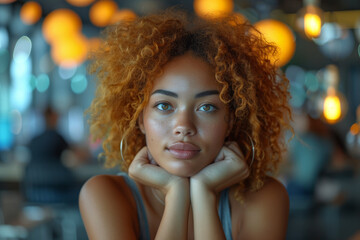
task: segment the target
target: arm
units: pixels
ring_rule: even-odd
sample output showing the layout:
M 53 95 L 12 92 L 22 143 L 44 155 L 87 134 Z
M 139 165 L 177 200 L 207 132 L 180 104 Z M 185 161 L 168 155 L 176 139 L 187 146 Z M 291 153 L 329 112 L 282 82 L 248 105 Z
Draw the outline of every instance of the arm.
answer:
M 195 239 L 206 239 L 210 240 L 212 239 L 216 240 L 225 239 L 225 237 L 220 220 L 218 216 L 217 207 L 217 202 L 216 195 L 222 190 L 244 179 L 248 176 L 249 172 L 248 168 L 243 159 L 243 156 L 236 143 L 231 143 L 223 147 L 214 163 L 207 166 L 190 179 L 190 185 L 191 203 L 193 211 L 194 221 L 194 231 Z
M 272 178 L 268 178 L 263 187 L 259 191 L 246 194 L 246 205 L 244 215 L 244 219 L 242 227 L 239 226 L 239 234 L 238 239 L 259 240 L 277 240 L 286 239 L 286 234 L 289 209 L 289 200 L 287 192 L 284 186 L 276 180 Z
M 90 179 L 85 183 L 80 192 L 79 201 L 80 210 L 82 217 L 89 239 L 93 240 L 104 239 L 112 240 L 119 239 L 137 239 L 138 225 L 135 202 L 131 200 L 131 193 L 123 179 L 119 177 L 103 175 L 99 175 Z
M 188 228 L 188 218 L 190 202 L 189 197 L 189 185 L 188 180 L 186 183 L 182 183 L 174 185 L 171 189 L 167 192 L 165 200 L 165 209 L 155 239 L 187 239 Z
M 195 239 L 208 239 L 225 240 L 225 236 L 222 227 L 217 211 L 217 205 L 216 194 L 205 186 L 200 182 L 196 182 L 192 180 L 191 185 L 191 202 L 193 214 L 194 222 L 194 233 Z
M 187 239 L 188 216 L 190 203 L 189 192 L 189 179 L 171 175 L 163 169 L 150 163 L 148 151 L 145 146 L 135 157 L 129 169 L 129 175 L 138 182 L 147 186 L 159 189 L 165 196 L 165 208 L 155 239 L 165 239 L 180 240 Z

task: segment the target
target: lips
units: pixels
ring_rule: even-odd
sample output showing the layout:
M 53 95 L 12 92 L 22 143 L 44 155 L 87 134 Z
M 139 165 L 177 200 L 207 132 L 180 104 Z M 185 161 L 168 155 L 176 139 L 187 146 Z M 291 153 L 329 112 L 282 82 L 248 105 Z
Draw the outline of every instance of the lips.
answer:
M 185 160 L 190 159 L 194 157 L 200 152 L 200 148 L 194 144 L 182 142 L 179 142 L 172 144 L 168 147 L 168 151 L 176 158 Z

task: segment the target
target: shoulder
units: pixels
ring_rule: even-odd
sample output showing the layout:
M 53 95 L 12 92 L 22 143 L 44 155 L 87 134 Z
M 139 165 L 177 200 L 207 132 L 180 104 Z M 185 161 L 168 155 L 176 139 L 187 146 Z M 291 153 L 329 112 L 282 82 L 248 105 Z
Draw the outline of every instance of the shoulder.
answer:
M 257 191 L 247 193 L 246 196 L 247 202 L 251 205 L 260 205 L 265 207 L 269 205 L 276 204 L 280 204 L 281 206 L 285 206 L 289 203 L 289 199 L 287 191 L 284 185 L 273 177 L 267 177 L 265 180 L 264 185 L 262 188 Z
M 115 239 L 112 237 L 119 236 L 127 237 L 125 239 L 133 239 L 129 236 L 135 232 L 134 226 L 137 224 L 136 205 L 132 197 L 131 191 L 122 177 L 111 175 L 98 175 L 89 179 L 83 186 L 80 193 L 79 200 L 80 211 L 88 234 L 90 239 Z
M 245 198 L 242 208 L 241 206 L 242 211 L 241 230 L 245 236 L 241 239 L 285 239 L 286 233 L 289 210 L 289 197 L 284 185 L 277 180 L 271 177 L 267 177 L 263 187 L 257 191 L 253 192 L 249 192 L 245 194 Z

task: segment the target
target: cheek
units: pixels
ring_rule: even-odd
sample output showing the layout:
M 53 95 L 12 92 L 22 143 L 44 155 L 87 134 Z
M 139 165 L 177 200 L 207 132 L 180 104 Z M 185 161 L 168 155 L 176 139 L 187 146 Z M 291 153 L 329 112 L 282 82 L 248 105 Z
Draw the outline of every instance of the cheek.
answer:
M 217 122 L 211 123 L 203 126 L 203 133 L 206 137 L 208 139 L 212 139 L 214 143 L 223 143 L 226 137 L 228 129 L 228 125 L 227 122 L 225 122 L 221 121 L 220 124 L 217 120 Z
M 144 125 L 145 128 L 147 145 L 151 145 L 159 143 L 159 141 L 165 137 L 167 130 L 165 129 L 167 129 L 164 123 L 161 122 L 163 121 L 153 120 L 148 120 Z

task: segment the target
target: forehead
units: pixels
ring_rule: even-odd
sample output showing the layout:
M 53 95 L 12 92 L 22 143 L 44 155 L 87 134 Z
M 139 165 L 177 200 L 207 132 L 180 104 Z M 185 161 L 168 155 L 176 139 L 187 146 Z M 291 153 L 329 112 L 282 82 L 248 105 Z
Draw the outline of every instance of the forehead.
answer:
M 186 53 L 186 54 L 175 58 L 165 65 L 163 70 L 163 74 L 158 78 L 156 80 L 153 87 L 153 90 L 161 89 L 165 89 L 177 92 L 186 91 L 206 90 L 215 89 L 219 90 L 219 83 L 216 82 L 213 70 L 209 64 L 200 58 L 195 56 L 190 53 Z

